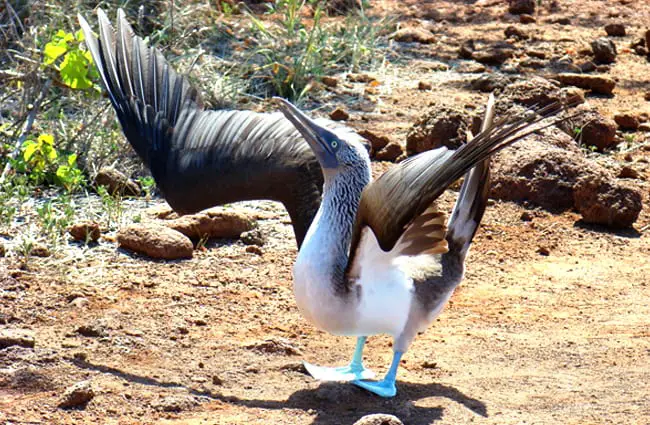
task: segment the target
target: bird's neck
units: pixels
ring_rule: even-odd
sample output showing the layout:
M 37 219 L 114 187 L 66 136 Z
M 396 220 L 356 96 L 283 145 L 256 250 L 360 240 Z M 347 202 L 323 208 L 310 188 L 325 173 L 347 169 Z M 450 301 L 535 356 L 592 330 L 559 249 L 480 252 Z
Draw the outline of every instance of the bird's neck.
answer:
M 369 166 L 336 173 L 325 170 L 325 182 L 322 202 L 318 212 L 311 226 L 301 251 L 310 261 L 318 262 L 321 272 L 333 281 L 343 283 L 344 275 L 348 260 L 352 232 L 362 192 L 371 179 Z

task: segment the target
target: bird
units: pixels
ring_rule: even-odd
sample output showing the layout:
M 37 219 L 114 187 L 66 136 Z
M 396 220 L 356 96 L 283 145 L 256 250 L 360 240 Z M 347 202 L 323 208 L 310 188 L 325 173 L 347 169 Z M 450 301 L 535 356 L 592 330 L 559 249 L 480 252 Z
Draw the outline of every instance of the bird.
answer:
M 205 109 L 198 92 L 185 77 L 173 70 L 158 49 L 147 46 L 143 39 L 135 34 L 122 9 L 117 10 L 117 32 L 112 26 L 104 11 L 98 8 L 99 38 L 95 36 L 88 22 L 78 13 L 78 18 L 86 43 L 127 140 L 150 171 L 164 198 L 175 211 L 181 214 L 190 214 L 215 206 L 239 201 L 263 199 L 278 201 L 284 205 L 291 219 L 297 244 L 299 248 L 320 204 L 323 182 L 323 177 L 318 161 L 295 127 L 280 113 L 258 113 L 250 111 L 228 110 L 213 111 Z M 322 118 L 319 123 L 327 128 L 341 125 Z
M 409 158 L 390 169 L 372 182 L 369 157 L 355 136 L 323 127 L 285 99 L 276 98 L 279 108 L 304 136 L 323 169 L 324 185 L 322 202 L 296 258 L 293 269 L 293 289 L 299 312 L 319 329 L 338 335 L 358 337 L 351 362 L 347 366 L 328 368 L 305 363 L 306 369 L 314 378 L 325 381 L 347 381 L 382 397 L 393 397 L 396 393 L 396 377 L 400 360 L 418 333 L 424 331 L 440 313 L 463 278 L 467 254 L 487 205 L 490 171 L 490 155 L 544 127 L 540 121 L 559 112 L 563 108 L 557 103 L 494 121 L 495 98 L 490 95 L 480 133 L 456 150 L 441 147 Z M 387 333 L 393 337 L 393 358 L 384 379 L 372 382 L 374 373 L 363 365 L 362 354 L 368 336 Z M 449 186 L 464 175 L 464 180 L 449 219 L 437 206 L 436 200 Z

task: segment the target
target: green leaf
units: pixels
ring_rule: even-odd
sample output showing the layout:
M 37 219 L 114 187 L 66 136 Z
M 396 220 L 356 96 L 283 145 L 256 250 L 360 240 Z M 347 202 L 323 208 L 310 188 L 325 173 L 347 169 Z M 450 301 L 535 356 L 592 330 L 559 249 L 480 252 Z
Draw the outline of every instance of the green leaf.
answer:
M 45 133 L 40 135 L 39 134 L 38 140 L 37 138 L 39 144 L 42 144 L 52 146 L 54 145 L 54 139 L 53 135 Z
M 75 33 L 75 37 L 77 41 L 81 42 L 85 40 L 85 36 L 82 30 L 80 29 Z
M 37 149 L 37 144 L 31 140 L 26 142 L 23 146 L 24 150 L 23 151 L 23 158 L 25 162 L 29 162 L 30 160 L 33 156 Z
M 60 67 L 60 74 L 63 81 L 69 87 L 76 89 L 85 89 L 91 87 L 92 83 L 88 76 L 88 63 L 84 56 L 82 51 L 78 50 L 74 50 L 67 53 Z
M 44 51 L 45 58 L 44 63 L 46 65 L 50 65 L 54 63 L 60 56 L 66 53 L 68 49 L 66 45 L 56 44 L 52 42 L 46 44 Z

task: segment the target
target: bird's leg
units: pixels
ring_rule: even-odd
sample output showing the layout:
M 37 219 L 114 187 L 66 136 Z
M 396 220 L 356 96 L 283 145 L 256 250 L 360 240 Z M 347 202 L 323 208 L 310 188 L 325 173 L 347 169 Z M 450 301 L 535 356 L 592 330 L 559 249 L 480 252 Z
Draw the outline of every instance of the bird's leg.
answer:
M 393 397 L 396 393 L 396 388 L 395 384 L 397 371 L 403 352 L 395 351 L 391 365 L 386 375 L 382 381 L 366 381 L 358 380 L 352 381 L 352 383 L 382 397 Z
M 323 381 L 351 381 L 363 379 L 370 379 L 375 376 L 371 370 L 364 368 L 362 360 L 362 353 L 367 338 L 365 337 L 358 337 L 356 346 L 351 363 L 347 366 L 330 368 L 313 365 L 306 362 L 304 364 L 306 369 L 315 379 Z

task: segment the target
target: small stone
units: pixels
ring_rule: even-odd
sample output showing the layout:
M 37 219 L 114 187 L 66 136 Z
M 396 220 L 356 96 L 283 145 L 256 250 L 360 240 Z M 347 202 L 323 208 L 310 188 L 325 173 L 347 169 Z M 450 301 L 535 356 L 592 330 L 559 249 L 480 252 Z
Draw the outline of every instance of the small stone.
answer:
M 626 35 L 626 30 L 624 24 L 620 23 L 609 23 L 611 24 L 607 24 L 604 28 L 606 32 L 609 36 L 621 37 Z
M 436 37 L 429 31 L 423 28 L 408 27 L 400 29 L 393 33 L 390 37 L 398 42 L 415 42 L 423 44 L 431 44 L 436 42 Z
M 614 115 L 614 120 L 618 125 L 621 130 L 637 130 L 639 126 L 640 122 L 638 115 L 631 112 L 622 112 Z
M 223 385 L 224 381 L 218 376 L 217 375 L 213 375 L 211 379 L 212 384 L 216 386 L 220 386 Z
M 0 258 L 3 257 L 5 257 L 6 253 L 6 249 L 4 245 L 5 244 L 0 243 Z
M 578 68 L 579 66 L 581 72 L 586 73 L 593 72 L 597 70 L 597 65 L 595 64 L 591 61 L 587 61 L 578 65 Z
M 329 114 L 330 118 L 335 121 L 343 121 L 347 120 L 351 117 L 344 107 L 338 107 L 333 111 Z
M 460 48 L 459 49 L 459 57 L 465 59 L 472 59 L 474 51 L 475 51 L 475 46 L 474 41 L 470 39 L 471 40 L 467 40 L 462 43 Z
M 246 245 L 253 245 L 262 246 L 266 243 L 266 239 L 262 233 L 259 229 L 254 229 L 249 231 L 243 232 L 240 236 L 241 241 Z
M 105 327 L 102 323 L 98 322 L 93 323 L 87 324 L 79 326 L 76 330 L 76 334 L 77 333 L 83 336 L 90 337 L 100 337 L 107 336 L 107 331 Z
M 397 160 L 400 156 L 404 154 L 404 149 L 401 144 L 395 142 L 391 142 L 375 154 L 374 158 L 381 161 L 393 161 Z
M 257 255 L 262 256 L 264 252 L 259 246 L 255 245 L 250 245 L 246 247 L 245 251 L 249 253 L 252 253 Z
M 81 381 L 66 389 L 61 400 L 57 406 L 61 408 L 76 408 L 85 406 L 88 402 L 94 398 L 95 393 L 89 381 Z
M 569 73 L 560 73 L 555 78 L 563 84 L 567 85 L 571 85 L 592 91 L 593 92 L 607 95 L 611 95 L 616 84 L 612 78 L 600 75 L 589 75 Z
M 295 355 L 302 355 L 302 351 L 295 347 L 287 340 L 283 338 L 268 338 L 267 340 L 252 343 L 245 346 L 245 348 L 256 351 L 272 354 Z
M 547 55 L 546 52 L 545 52 L 541 50 L 530 49 L 526 51 L 526 53 L 528 56 L 540 59 L 546 59 Z
M 122 173 L 114 168 L 109 167 L 101 168 L 95 177 L 95 186 L 104 186 L 110 195 L 129 195 L 136 196 L 140 194 L 141 192 L 140 186 L 135 182 L 127 177 Z
M 89 305 L 89 301 L 87 298 L 83 297 L 78 297 L 74 299 L 70 302 L 71 307 L 72 306 L 81 309 L 86 307 Z
M 364 416 L 354 423 L 353 425 L 403 425 L 403 423 L 400 419 L 393 415 L 379 413 L 381 414 L 373 414 Z
M 337 87 L 338 83 L 338 79 L 334 77 L 328 76 L 323 76 L 321 79 L 322 83 L 326 86 L 332 88 L 333 88 Z
M 529 222 L 533 220 L 533 218 L 532 214 L 528 211 L 523 211 L 520 217 L 521 222 L 522 221 Z
M 463 61 L 457 66 L 456 71 L 459 73 L 480 73 L 485 72 L 486 68 L 485 66 L 477 62 L 473 61 Z
M 482 92 L 490 92 L 503 89 L 512 82 L 512 78 L 500 73 L 484 73 L 471 80 L 469 85 L 472 90 L 476 90 Z
M 529 37 L 529 36 L 526 32 L 515 26 L 509 26 L 505 29 L 504 33 L 507 39 L 508 38 L 513 38 L 518 40 L 522 40 L 530 38 Z
M 199 404 L 198 400 L 194 397 L 189 395 L 175 395 L 171 396 L 164 397 L 157 401 L 152 402 L 151 405 L 155 410 L 166 412 L 179 412 L 190 409 L 195 406 Z
M 368 74 L 364 74 L 350 73 L 347 75 L 347 79 L 352 82 L 361 83 L 370 83 L 378 80 L 375 76 Z
M 418 83 L 418 90 L 424 91 L 427 90 L 432 90 L 432 85 L 430 82 L 420 81 Z
M 73 237 L 74 240 L 84 242 L 95 242 L 99 239 L 100 235 L 100 229 L 99 224 L 93 221 L 86 221 L 73 224 L 68 230 L 69 234 Z
M 533 16 L 529 14 L 525 14 L 525 13 L 519 16 L 520 23 L 525 24 L 529 24 L 536 23 L 536 18 Z
M 618 177 L 621 178 L 638 179 L 639 177 L 639 172 L 633 168 L 629 166 L 623 166 L 619 172 Z
M 607 64 L 612 63 L 615 61 L 617 53 L 615 44 L 609 39 L 605 37 L 601 37 L 591 42 L 592 49 L 596 62 L 603 64 Z
M 650 101 L 650 90 L 649 92 L 645 92 L 644 95 L 644 100 L 649 101 Z
M 34 348 L 35 344 L 35 339 L 33 334 L 31 331 L 19 329 L 0 329 L 0 350 L 13 346 L 18 346 L 26 348 Z
M 508 12 L 512 14 L 524 14 L 533 15 L 535 12 L 536 3 L 535 0 L 508 0 Z
M 539 246 L 537 250 L 537 252 L 541 255 L 545 256 L 549 256 L 550 254 L 550 250 L 548 247 L 544 246 Z
M 553 23 L 556 23 L 560 25 L 570 25 L 571 23 L 571 19 L 568 17 L 561 17 L 554 20 Z
M 507 60 L 513 57 L 514 53 L 514 50 L 509 48 L 503 48 L 495 47 L 479 51 L 475 51 L 472 55 L 472 58 L 478 62 L 488 65 L 501 65 Z
M 637 130 L 643 132 L 650 132 L 650 123 L 649 123 L 645 122 L 647 123 L 642 123 L 638 126 Z
M 424 361 L 422 364 L 422 368 L 427 369 L 435 369 L 437 368 L 437 364 L 436 362 L 428 361 Z
M 193 254 L 193 246 L 191 240 L 185 235 L 171 228 L 164 226 L 150 224 L 146 225 L 142 224 L 134 224 L 118 230 L 117 239 L 121 248 L 154 258 L 166 259 L 168 260 L 186 258 L 191 258 Z
M 51 255 L 50 251 L 48 247 L 42 244 L 38 243 L 35 243 L 30 252 L 30 255 L 38 257 L 48 257 Z

